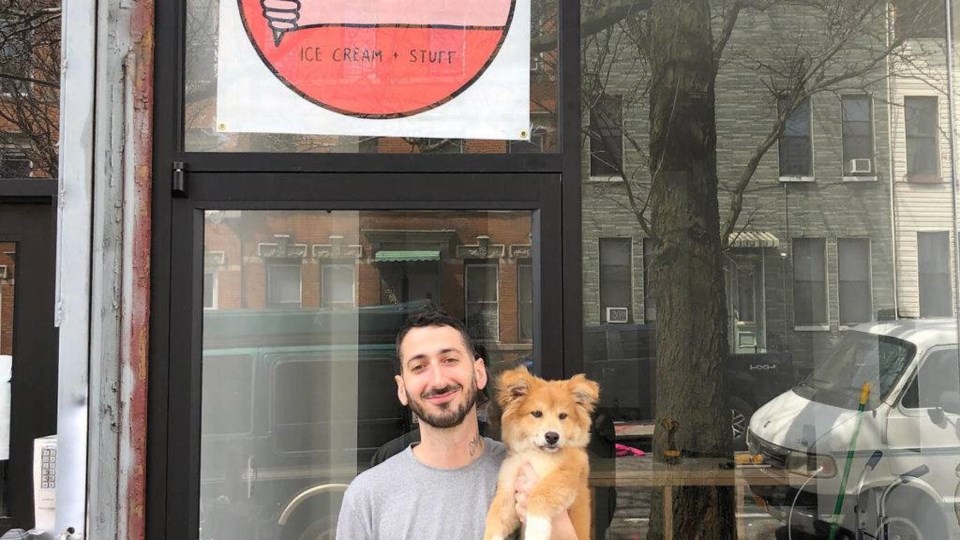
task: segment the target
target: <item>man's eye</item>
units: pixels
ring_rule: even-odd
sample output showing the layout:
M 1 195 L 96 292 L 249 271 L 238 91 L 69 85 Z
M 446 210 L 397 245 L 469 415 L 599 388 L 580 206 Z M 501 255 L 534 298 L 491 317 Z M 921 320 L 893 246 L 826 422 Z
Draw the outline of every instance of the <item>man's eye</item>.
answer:
M 411 372 L 416 373 L 422 371 L 423 367 L 422 365 L 417 365 L 412 367 L 411 368 Z
M 456 358 L 451 358 L 453 357 L 444 359 L 444 362 L 447 363 L 454 363 L 458 361 L 458 359 Z
M 538 411 L 533 411 L 531 414 L 536 418 L 541 418 L 543 415 L 542 411 L 536 410 Z
M 560 413 L 559 415 L 559 419 L 562 420 L 566 419 L 568 417 L 567 413 Z

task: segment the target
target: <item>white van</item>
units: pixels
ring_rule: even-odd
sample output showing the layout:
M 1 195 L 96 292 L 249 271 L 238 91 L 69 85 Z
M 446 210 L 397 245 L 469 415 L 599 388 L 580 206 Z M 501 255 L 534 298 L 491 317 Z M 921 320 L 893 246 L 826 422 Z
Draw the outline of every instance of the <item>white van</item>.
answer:
M 847 453 L 857 432 L 839 520 L 843 531 L 855 538 L 960 538 L 960 369 L 958 365 L 957 326 L 954 319 L 933 319 L 864 324 L 848 331 L 828 358 L 820 360 L 809 378 L 758 409 L 749 422 L 747 441 L 751 453 L 762 455 L 763 463 L 779 473 L 787 469 L 788 485 L 770 486 L 750 485 L 755 496 L 771 513 L 789 524 L 791 530 L 812 533 L 818 538 L 826 538 L 840 489 Z M 858 403 L 864 382 L 872 385 L 870 395 L 858 424 Z

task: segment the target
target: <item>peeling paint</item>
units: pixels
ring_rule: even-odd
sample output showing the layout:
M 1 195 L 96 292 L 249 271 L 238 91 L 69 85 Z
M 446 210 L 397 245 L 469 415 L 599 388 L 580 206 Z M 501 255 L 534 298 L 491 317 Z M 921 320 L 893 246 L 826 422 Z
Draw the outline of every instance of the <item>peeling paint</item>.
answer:
M 126 389 L 128 438 L 120 444 L 127 446 L 126 492 L 118 495 L 127 502 L 125 519 L 126 539 L 145 539 L 147 424 L 147 382 L 149 363 L 150 270 L 151 250 L 151 216 L 153 123 L 154 19 L 155 1 L 135 1 L 123 3 L 130 7 L 130 31 L 132 38 L 132 69 L 126 74 L 133 79 L 128 87 L 133 95 L 126 96 L 132 105 L 132 124 L 125 126 L 132 144 L 132 177 L 124 180 L 132 183 L 133 200 L 126 201 L 132 208 L 134 219 L 132 237 L 127 239 L 132 245 L 130 265 L 131 279 L 130 304 L 125 311 L 128 317 L 127 334 L 123 336 L 129 356 L 124 359 L 130 387 Z

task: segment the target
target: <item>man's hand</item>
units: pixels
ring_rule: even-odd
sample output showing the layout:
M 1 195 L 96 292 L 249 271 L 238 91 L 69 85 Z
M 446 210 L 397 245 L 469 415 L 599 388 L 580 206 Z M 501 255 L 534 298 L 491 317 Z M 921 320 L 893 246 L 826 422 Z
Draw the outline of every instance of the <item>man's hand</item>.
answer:
M 526 524 L 527 502 L 530 492 L 539 483 L 539 478 L 532 465 L 528 462 L 523 464 L 519 470 L 514 482 L 516 506 L 516 511 L 521 523 Z M 578 540 L 573 525 L 567 512 L 560 512 L 551 519 L 551 540 Z

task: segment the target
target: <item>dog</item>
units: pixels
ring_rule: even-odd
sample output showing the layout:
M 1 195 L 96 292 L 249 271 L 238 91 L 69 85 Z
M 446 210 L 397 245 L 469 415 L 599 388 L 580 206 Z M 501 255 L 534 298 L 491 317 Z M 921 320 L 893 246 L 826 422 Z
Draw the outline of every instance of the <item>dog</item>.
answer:
M 497 401 L 503 412 L 501 434 L 509 454 L 500 469 L 497 490 L 486 518 L 484 540 L 504 540 L 521 525 L 516 510 L 514 480 L 524 463 L 529 462 L 539 478 L 538 482 L 528 493 L 524 540 L 548 540 L 551 533 L 551 518 L 567 510 L 579 540 L 590 539 L 591 513 L 590 493 L 588 487 L 589 463 L 586 449 L 590 438 L 591 415 L 599 398 L 599 385 L 580 374 L 568 380 L 546 381 L 529 373 L 524 366 L 502 372 L 498 380 Z

